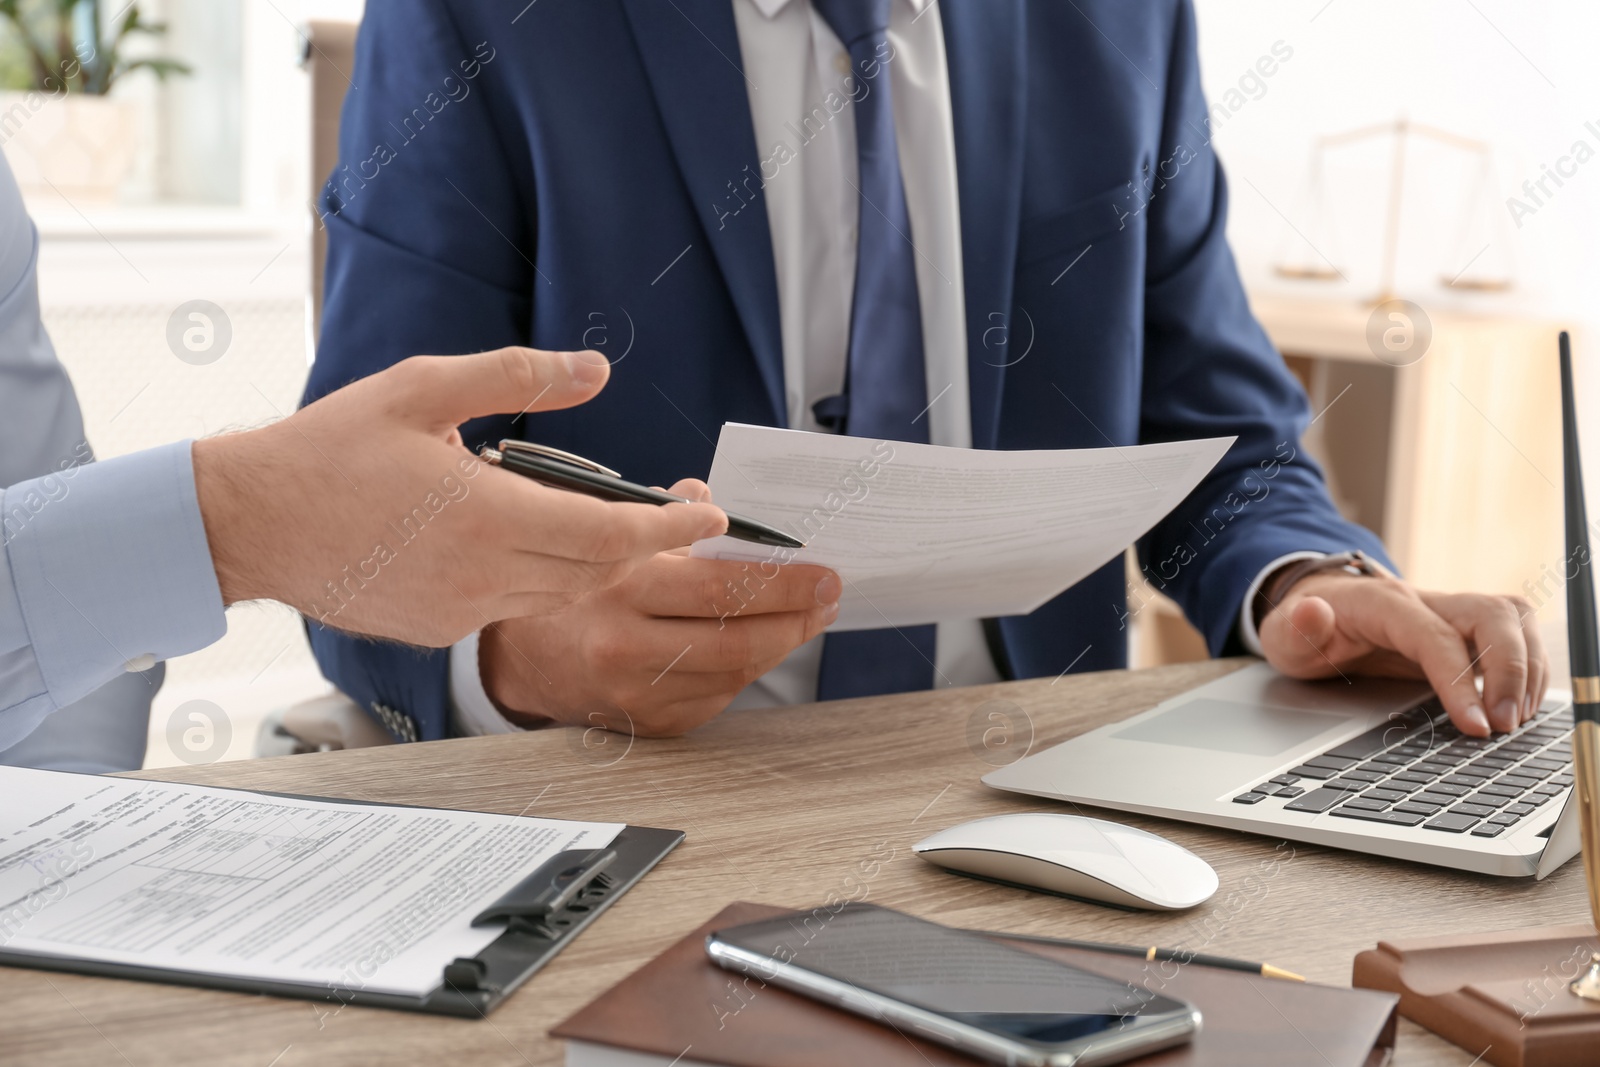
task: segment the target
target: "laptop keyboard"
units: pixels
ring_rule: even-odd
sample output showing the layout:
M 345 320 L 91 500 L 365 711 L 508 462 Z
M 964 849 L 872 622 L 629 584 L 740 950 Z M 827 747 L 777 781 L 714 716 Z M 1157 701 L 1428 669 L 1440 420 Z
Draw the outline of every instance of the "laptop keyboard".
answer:
M 1511 734 L 1486 738 L 1467 737 L 1454 727 L 1436 698 L 1406 712 L 1232 799 L 1234 803 L 1249 805 L 1281 801 L 1283 810 L 1335 816 L 1404 827 L 1420 827 L 1441 832 L 1494 838 L 1569 790 L 1572 784 L 1571 708 L 1542 712 Z

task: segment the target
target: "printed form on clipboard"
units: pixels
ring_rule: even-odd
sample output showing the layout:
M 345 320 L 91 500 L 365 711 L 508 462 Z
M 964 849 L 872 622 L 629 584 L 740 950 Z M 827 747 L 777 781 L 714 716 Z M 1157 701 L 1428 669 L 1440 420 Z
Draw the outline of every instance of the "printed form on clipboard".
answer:
M 248 791 L 0 767 L 0 961 L 47 967 L 126 975 L 118 966 L 148 970 L 151 977 L 202 984 L 184 976 L 210 976 L 226 989 L 259 982 L 265 991 L 314 996 L 345 991 L 423 999 L 439 990 L 447 967 L 478 955 L 507 932 L 507 921 L 482 922 L 483 915 L 559 856 L 605 856 L 629 826 L 283 796 Z M 453 1009 L 400 1002 L 389 1005 L 467 1014 L 465 1004 Z

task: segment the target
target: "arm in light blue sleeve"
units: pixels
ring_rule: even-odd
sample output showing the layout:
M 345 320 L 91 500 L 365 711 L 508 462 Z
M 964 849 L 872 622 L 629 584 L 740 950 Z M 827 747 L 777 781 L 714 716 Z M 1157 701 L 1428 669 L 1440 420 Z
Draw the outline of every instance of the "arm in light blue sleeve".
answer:
M 0 520 L 4 529 L 4 554 L 0 561 L 0 750 L 20 740 L 53 710 L 76 701 L 131 667 L 136 670 L 215 642 L 225 631 L 223 607 L 195 490 L 190 442 L 185 441 L 24 481 L 5 489 L 0 501 Z
M 94 464 L 73 389 L 44 328 L 39 309 L 37 271 L 39 240 L 10 169 L 0 157 L 0 763 L 14 756 L 14 747 L 49 714 L 82 699 L 126 670 L 200 648 L 221 636 L 225 629 L 221 601 L 196 495 L 189 442 Z M 124 685 L 113 696 L 102 695 L 76 724 L 99 735 L 80 747 L 83 760 L 106 759 L 105 770 L 138 767 L 149 694 Z M 126 753 L 112 734 L 134 733 Z

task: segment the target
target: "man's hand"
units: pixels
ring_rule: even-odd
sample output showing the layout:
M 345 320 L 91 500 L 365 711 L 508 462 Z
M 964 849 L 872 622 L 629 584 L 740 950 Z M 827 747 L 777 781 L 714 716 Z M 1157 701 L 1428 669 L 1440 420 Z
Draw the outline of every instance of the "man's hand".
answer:
M 346 387 L 264 429 L 200 440 L 193 447 L 196 490 L 224 603 L 264 598 L 286 602 L 317 622 L 358 633 L 442 648 L 495 621 L 561 610 L 586 593 L 613 585 L 655 554 L 724 532 L 727 517 L 707 503 L 653 505 L 607 502 L 547 487 L 481 462 L 464 448 L 457 426 L 477 416 L 568 408 L 593 398 L 608 380 L 609 366 L 599 353 L 556 353 L 514 348 L 479 355 L 412 358 Z
M 670 736 L 684 733 L 721 713 L 738 692 L 836 619 L 842 583 L 832 571 L 817 566 L 762 564 L 689 558 L 685 553 L 660 554 L 614 587 L 585 596 L 561 615 L 511 620 L 483 630 L 480 640 L 480 668 L 487 693 L 514 722 L 533 726 L 554 721 L 648 736 Z M 709 495 L 702 483 L 686 481 L 671 487 L 673 493 L 703 500 Z
M 1509 732 L 1536 713 L 1551 672 L 1532 609 L 1522 598 L 1476 594 L 1442 594 L 1419 591 L 1400 579 L 1325 572 L 1308 575 L 1277 596 L 1281 601 L 1261 622 L 1258 633 L 1269 663 L 1284 673 L 1301 679 L 1360 673 L 1427 679 L 1440 697 L 1454 724 L 1465 734 L 1482 737 L 1494 730 Z M 1474 683 L 1477 674 L 1484 678 L 1481 697 Z

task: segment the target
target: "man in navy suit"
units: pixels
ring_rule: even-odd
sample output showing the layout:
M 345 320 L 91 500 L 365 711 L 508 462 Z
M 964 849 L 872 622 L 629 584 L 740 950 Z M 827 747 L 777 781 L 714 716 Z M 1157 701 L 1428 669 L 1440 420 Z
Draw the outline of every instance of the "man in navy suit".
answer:
M 419 351 L 467 353 L 509 345 L 602 350 L 614 363 L 610 388 L 582 410 L 468 423 L 469 445 L 517 435 L 588 456 L 657 485 L 708 469 L 720 425 L 738 421 L 977 448 L 1083 448 L 1236 434 L 1237 444 L 1198 489 L 1137 546 L 1146 576 L 1180 604 L 1217 654 L 1253 650 L 1297 677 L 1363 671 L 1426 675 L 1466 733 L 1511 729 L 1535 709 L 1549 671 L 1526 605 L 1507 598 L 1423 593 L 1385 572 L 1377 538 L 1340 518 L 1299 438 L 1310 416 L 1305 398 L 1250 312 L 1225 237 L 1226 187 L 1210 142 L 1188 0 L 543 0 L 386 0 L 368 7 L 343 118 L 340 161 L 318 204 L 329 238 L 325 320 L 308 399 Z M 565 722 L 667 734 L 688 729 L 730 706 L 753 706 L 1124 666 L 1128 612 L 1120 557 L 1030 616 L 817 638 L 837 611 L 839 578 L 815 567 L 787 567 L 747 602 L 730 600 L 741 566 L 669 554 L 557 617 L 494 625 L 447 651 L 367 643 L 312 626 L 312 642 L 327 676 L 405 736 L 429 738 Z

